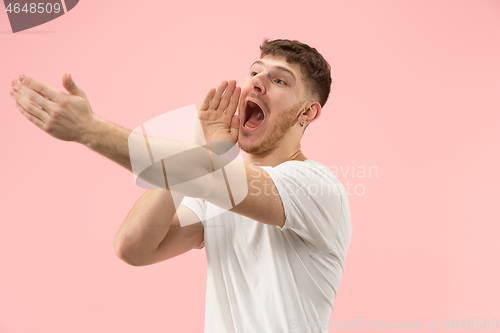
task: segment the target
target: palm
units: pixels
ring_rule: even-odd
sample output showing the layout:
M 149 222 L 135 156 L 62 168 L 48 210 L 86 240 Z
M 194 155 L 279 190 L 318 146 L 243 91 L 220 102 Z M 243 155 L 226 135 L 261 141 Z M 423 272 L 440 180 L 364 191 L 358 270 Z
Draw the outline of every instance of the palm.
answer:
M 236 87 L 235 80 L 228 82 L 224 80 L 217 90 L 211 89 L 205 97 L 198 111 L 198 118 L 199 118 L 204 137 L 207 143 L 214 142 L 228 142 L 237 143 L 239 124 L 239 116 L 235 114 L 238 104 L 239 98 L 241 91 L 240 87 Z
M 207 142 L 231 142 L 235 143 L 237 141 L 238 129 L 237 127 L 231 127 L 232 118 L 239 117 L 237 116 L 230 116 L 224 112 L 220 112 L 216 110 L 209 110 L 205 111 L 199 111 L 198 114 L 204 133 Z

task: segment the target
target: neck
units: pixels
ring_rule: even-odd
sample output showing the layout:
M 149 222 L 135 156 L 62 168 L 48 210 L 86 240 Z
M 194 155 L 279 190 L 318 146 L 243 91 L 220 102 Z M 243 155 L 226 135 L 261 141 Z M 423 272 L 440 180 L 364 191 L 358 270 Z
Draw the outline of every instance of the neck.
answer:
M 300 149 L 300 143 L 296 143 L 298 144 L 292 146 L 286 147 L 277 146 L 270 151 L 264 154 L 256 155 L 247 154 L 246 162 L 251 164 L 255 164 L 263 166 L 269 166 L 274 167 L 282 163 L 290 160 L 303 161 L 307 159 L 302 153 Z

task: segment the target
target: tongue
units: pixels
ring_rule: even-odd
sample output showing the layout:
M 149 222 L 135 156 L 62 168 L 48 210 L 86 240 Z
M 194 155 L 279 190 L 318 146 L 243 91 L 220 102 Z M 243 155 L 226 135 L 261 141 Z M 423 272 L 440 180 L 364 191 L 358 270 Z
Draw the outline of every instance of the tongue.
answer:
M 264 118 L 264 115 L 261 109 L 258 111 L 254 112 L 251 117 L 247 120 L 246 125 L 251 128 L 254 128 L 259 126 L 262 122 Z

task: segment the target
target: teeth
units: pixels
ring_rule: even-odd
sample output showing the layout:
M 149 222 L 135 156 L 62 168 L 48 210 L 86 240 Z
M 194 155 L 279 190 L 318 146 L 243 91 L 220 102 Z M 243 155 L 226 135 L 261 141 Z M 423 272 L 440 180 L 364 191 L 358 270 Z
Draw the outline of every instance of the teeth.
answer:
M 257 106 L 257 104 L 251 101 L 249 101 L 248 104 L 249 107 L 253 108 Z

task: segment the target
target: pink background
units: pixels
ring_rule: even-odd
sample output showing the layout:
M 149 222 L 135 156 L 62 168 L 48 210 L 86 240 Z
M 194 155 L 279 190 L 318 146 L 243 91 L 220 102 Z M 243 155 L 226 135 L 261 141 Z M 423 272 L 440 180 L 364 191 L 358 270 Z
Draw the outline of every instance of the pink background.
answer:
M 258 46 L 264 37 L 297 39 L 316 47 L 332 65 L 333 89 L 320 119 L 307 129 L 303 142 L 304 154 L 338 170 L 338 178 L 351 189 L 350 202 L 354 231 L 332 321 L 422 322 L 424 333 L 430 321 L 439 320 L 439 331 L 456 331 L 443 328 L 446 319 L 500 319 L 499 254 L 500 213 L 498 209 L 500 120 L 500 2 L 496 0 L 384 1 L 96 1 L 82 0 L 69 14 L 30 30 L 12 35 L 5 10 L 0 12 L 0 109 L 2 113 L 0 137 L 2 185 L 0 248 L 0 333 L 49 332 L 54 333 L 107 332 L 203 332 L 206 273 L 205 250 L 195 250 L 171 260 L 147 267 L 130 267 L 115 256 L 112 245 L 114 235 L 133 204 L 145 190 L 134 185 L 132 174 L 81 145 L 55 140 L 21 116 L 9 95 L 10 81 L 24 73 L 62 90 L 61 78 L 66 71 L 72 73 L 76 83 L 86 91 L 94 111 L 102 117 L 130 129 L 167 111 L 201 101 L 207 90 L 226 78 L 244 82 L 250 64 L 259 57 Z

